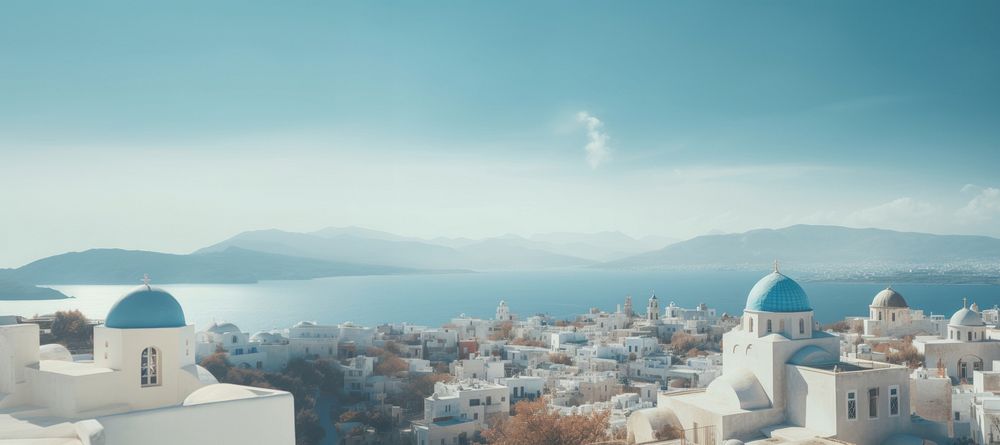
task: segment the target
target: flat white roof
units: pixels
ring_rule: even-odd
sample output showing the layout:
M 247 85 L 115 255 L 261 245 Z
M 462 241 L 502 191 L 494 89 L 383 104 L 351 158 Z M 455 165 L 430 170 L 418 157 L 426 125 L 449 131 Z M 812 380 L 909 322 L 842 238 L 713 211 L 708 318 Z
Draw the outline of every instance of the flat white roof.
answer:
M 85 363 L 54 360 L 41 360 L 39 363 L 39 371 L 72 376 L 81 376 L 92 375 L 115 372 L 112 368 L 97 367 L 92 363 Z

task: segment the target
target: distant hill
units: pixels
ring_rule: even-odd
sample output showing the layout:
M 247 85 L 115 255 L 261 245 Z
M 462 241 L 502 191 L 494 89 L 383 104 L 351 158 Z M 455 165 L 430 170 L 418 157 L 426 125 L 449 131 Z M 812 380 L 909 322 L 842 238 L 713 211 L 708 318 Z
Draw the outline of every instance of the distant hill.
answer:
M 329 261 L 280 255 L 230 247 L 219 251 L 196 255 L 178 255 L 154 252 L 113 249 L 96 249 L 53 256 L 30 263 L 17 269 L 4 271 L 3 277 L 22 283 L 47 284 L 128 284 L 137 283 L 144 273 L 151 273 L 156 283 L 251 283 L 259 280 L 306 279 L 322 277 L 352 275 L 375 275 L 419 272 L 413 269 L 385 266 Z
M 707 235 L 674 244 L 661 249 L 601 264 L 604 268 L 647 268 L 689 266 L 730 266 L 767 264 L 776 259 L 794 264 L 836 264 L 841 265 L 869 263 L 897 264 L 971 262 L 1000 260 L 1000 239 L 982 236 L 948 235 L 902 232 L 879 229 L 857 229 L 834 226 L 796 225 L 780 229 L 760 229 L 737 234 Z
M 531 242 L 523 238 L 511 239 L 503 237 L 455 242 L 454 247 L 447 245 L 447 239 L 439 239 L 440 243 L 395 235 L 388 233 L 352 227 L 326 229 L 308 234 L 273 230 L 244 232 L 214 245 L 199 250 L 194 254 L 203 254 L 220 251 L 232 247 L 284 255 L 325 260 L 378 264 L 409 268 L 463 270 L 528 269 L 574 266 L 592 264 L 592 260 L 547 251 L 541 244 Z
M 24 284 L 17 282 L 4 280 L 0 280 L 0 301 L 7 300 L 47 300 L 68 298 L 67 296 L 56 290 L 48 288 Z
M 530 241 L 538 243 L 540 247 L 551 252 L 580 257 L 596 261 L 610 261 L 665 247 L 679 240 L 665 237 L 649 236 L 637 239 L 616 231 L 606 231 L 595 233 L 577 233 L 561 232 L 537 234 L 527 237 Z
M 433 269 L 458 269 L 462 268 L 458 252 L 448 247 L 413 241 L 361 237 L 358 232 L 346 233 L 337 233 L 329 231 L 321 231 L 324 235 L 299 233 L 276 230 L 262 230 L 241 233 L 231 238 L 199 250 L 195 254 L 203 254 L 221 251 L 233 247 L 290 256 L 342 262 L 354 262 L 368 264 L 380 264 L 397 267 Z

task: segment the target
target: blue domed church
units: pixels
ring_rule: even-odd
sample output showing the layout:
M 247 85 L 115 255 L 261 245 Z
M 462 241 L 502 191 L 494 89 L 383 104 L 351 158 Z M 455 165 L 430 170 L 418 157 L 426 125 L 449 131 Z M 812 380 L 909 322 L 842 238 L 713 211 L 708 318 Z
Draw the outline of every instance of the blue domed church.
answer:
M 796 281 L 780 272 L 775 264 L 774 271 L 760 279 L 749 291 L 740 324 L 722 336 L 723 374 L 704 388 L 659 393 L 657 407 L 635 412 L 628 419 L 629 439 L 639 443 L 655 439 L 654 433 L 668 426 L 685 430 L 686 440 L 698 443 L 734 443 L 766 439 L 773 443 L 835 443 L 842 441 L 860 444 L 903 443 L 923 443 L 923 439 L 913 436 L 909 404 L 908 368 L 900 366 L 869 362 L 840 357 L 840 337 L 818 330 L 808 295 Z
M 293 397 L 288 392 L 218 383 L 211 374 L 195 362 L 195 326 L 187 322 L 181 305 L 169 292 L 148 285 L 148 281 L 120 298 L 108 312 L 104 325 L 94 327 L 93 359 L 71 356 L 65 348 L 39 345 L 39 326 L 35 324 L 0 325 L 0 443 L 12 438 L 15 443 L 47 443 L 90 445 L 175 444 L 228 444 L 267 443 L 291 445 L 294 441 Z

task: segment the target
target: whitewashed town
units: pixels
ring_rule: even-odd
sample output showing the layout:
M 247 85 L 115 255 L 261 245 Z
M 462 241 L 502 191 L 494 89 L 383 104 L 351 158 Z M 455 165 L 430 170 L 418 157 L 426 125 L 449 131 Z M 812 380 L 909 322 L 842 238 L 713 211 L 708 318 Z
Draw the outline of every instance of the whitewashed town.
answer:
M 442 326 L 329 324 L 306 320 L 282 330 L 250 333 L 238 328 L 238 321 L 217 322 L 197 333 L 171 294 L 147 283 L 121 298 L 102 321 L 92 321 L 92 351 L 83 354 L 59 343 L 40 344 L 57 329 L 53 320 L 7 316 L 0 320 L 0 443 L 115 445 L 141 443 L 291 444 L 302 431 L 297 410 L 304 397 L 282 390 L 273 378 L 266 385 L 254 380 L 321 363 L 328 375 L 308 401 L 341 445 L 399 444 L 444 445 L 478 443 L 514 419 L 538 413 L 599 420 L 611 443 L 644 444 L 902 444 L 998 443 L 1000 434 L 1000 310 L 955 297 L 955 312 L 949 316 L 924 314 L 890 286 L 873 296 L 866 315 L 820 326 L 801 285 L 775 268 L 749 289 L 743 314 L 720 314 L 707 303 L 687 309 L 659 296 L 625 297 L 610 308 L 594 308 L 570 320 L 540 315 L 521 315 L 501 299 L 492 317 L 478 318 L 460 314 Z

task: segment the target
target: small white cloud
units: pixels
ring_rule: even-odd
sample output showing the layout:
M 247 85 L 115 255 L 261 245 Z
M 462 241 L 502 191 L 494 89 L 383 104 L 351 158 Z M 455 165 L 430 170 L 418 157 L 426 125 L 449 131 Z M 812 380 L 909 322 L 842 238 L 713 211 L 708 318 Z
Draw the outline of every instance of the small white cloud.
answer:
M 959 218 L 965 222 L 983 222 L 991 220 L 1000 215 L 1000 189 L 992 187 L 987 187 L 983 188 L 979 188 L 979 193 L 972 198 L 966 205 L 958 210 L 957 214 Z
M 974 184 L 968 183 L 969 184 L 966 184 L 961 188 L 961 192 L 964 193 L 976 192 L 982 189 L 983 188 Z
M 935 212 L 935 208 L 931 204 L 908 197 L 903 197 L 883 204 L 859 210 L 848 216 L 847 221 L 848 225 L 867 227 L 879 227 L 890 228 L 909 227 L 918 222 L 920 218 L 927 218 Z
M 588 142 L 585 147 L 586 159 L 591 168 L 595 169 L 610 158 L 610 148 L 608 145 L 609 136 L 603 130 L 603 124 L 601 120 L 585 111 L 582 111 L 577 114 L 577 120 L 585 125 L 587 130 Z

